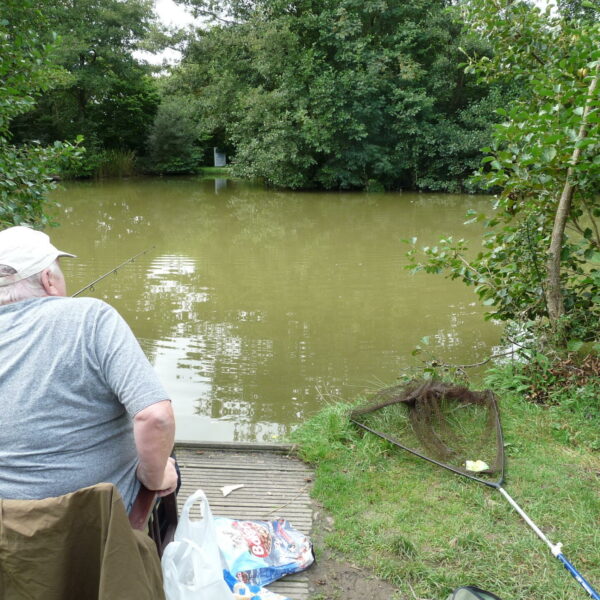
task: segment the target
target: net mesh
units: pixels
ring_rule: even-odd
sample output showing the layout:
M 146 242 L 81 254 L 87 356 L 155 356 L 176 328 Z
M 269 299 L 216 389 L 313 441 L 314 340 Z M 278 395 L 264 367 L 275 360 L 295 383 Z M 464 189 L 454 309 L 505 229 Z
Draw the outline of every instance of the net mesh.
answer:
M 502 434 L 496 399 L 490 390 L 479 392 L 470 390 L 466 387 L 433 380 L 425 380 L 391 387 L 380 391 L 373 396 L 368 404 L 352 411 L 350 418 L 356 423 L 412 452 L 470 477 L 503 478 L 504 458 Z

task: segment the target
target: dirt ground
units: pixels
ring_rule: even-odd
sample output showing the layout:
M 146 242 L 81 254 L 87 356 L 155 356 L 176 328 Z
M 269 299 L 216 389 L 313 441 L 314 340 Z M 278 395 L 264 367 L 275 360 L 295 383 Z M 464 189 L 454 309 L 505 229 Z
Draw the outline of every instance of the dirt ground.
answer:
M 369 571 L 337 558 L 325 548 L 323 540 L 324 534 L 330 532 L 333 527 L 333 519 L 325 514 L 322 508 L 315 504 L 314 510 L 312 539 L 315 549 L 316 561 L 308 571 L 311 599 L 317 600 L 391 600 L 397 590 L 392 585 L 376 577 Z

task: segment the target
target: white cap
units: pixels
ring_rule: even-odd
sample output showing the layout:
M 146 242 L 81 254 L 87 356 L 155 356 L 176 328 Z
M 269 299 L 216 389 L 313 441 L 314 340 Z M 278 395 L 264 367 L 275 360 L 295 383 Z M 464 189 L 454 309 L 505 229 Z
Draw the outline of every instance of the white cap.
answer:
M 23 226 L 16 226 L 0 231 L 0 265 L 5 265 L 14 268 L 16 273 L 11 275 L 0 277 L 0 287 L 10 285 L 42 271 L 53 263 L 58 257 L 63 256 L 75 257 L 75 255 L 60 251 L 51 244 L 49 236 L 42 232 Z

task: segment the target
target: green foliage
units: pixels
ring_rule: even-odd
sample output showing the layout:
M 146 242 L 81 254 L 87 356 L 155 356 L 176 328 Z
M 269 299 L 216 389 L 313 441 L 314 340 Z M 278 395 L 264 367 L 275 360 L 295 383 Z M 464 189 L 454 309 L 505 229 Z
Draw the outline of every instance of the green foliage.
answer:
M 42 146 L 36 143 L 23 146 L 16 146 L 0 141 L 0 228 L 15 225 L 27 224 L 42 227 L 52 222 L 47 212 L 49 201 L 47 195 L 49 191 L 56 187 L 55 177 L 66 166 L 76 163 L 79 155 L 78 146 L 57 141 L 52 146 Z
M 36 143 L 19 146 L 12 144 L 9 128 L 12 119 L 25 112 L 34 104 L 36 95 L 50 87 L 61 73 L 49 66 L 48 57 L 49 48 L 41 40 L 36 31 L 36 25 L 41 22 L 41 16 L 32 3 L 27 1 L 6 0 L 0 7 L 0 228 L 16 224 L 30 224 L 42 227 L 50 221 L 46 212 L 48 191 L 54 187 L 54 177 L 64 165 L 73 163 L 79 155 L 76 145 L 63 142 L 54 142 L 50 147 Z
M 600 62 L 600 25 L 591 21 L 568 20 L 520 2 L 505 4 L 492 0 L 471 0 L 463 5 L 465 17 L 475 30 L 482 32 L 494 47 L 492 56 L 473 55 L 467 70 L 488 81 L 512 79 L 522 91 L 506 108 L 497 111 L 503 121 L 495 126 L 493 143 L 484 149 L 488 154 L 474 182 L 497 191 L 491 218 L 475 214 L 468 215 L 471 221 L 484 221 L 487 228 L 480 251 L 470 252 L 463 240 L 443 239 L 438 246 L 425 249 L 426 261 L 420 264 L 412 251 L 413 267 L 435 273 L 444 271 L 474 287 L 484 304 L 492 309 L 488 316 L 504 320 L 532 321 L 554 315 L 547 308 L 551 301 L 549 251 L 552 238 L 560 239 L 560 283 L 565 315 L 561 323 L 568 335 L 586 340 L 595 339 L 600 312 L 600 237 L 598 220 L 600 213 L 600 88 L 593 89 Z M 560 201 L 568 184 L 573 193 L 566 215 L 566 232 L 556 225 Z
M 198 170 L 203 153 L 201 145 L 202 135 L 195 116 L 194 102 L 189 98 L 186 102 L 182 97 L 172 98 L 166 97 L 160 105 L 151 128 L 148 140 L 148 159 L 145 167 L 152 172 L 164 174 L 192 173 Z
M 219 4 L 218 25 L 201 32 L 189 47 L 181 68 L 175 72 L 171 92 L 199 98 L 205 128 L 220 146 L 229 146 L 235 151 L 234 168 L 241 177 L 261 177 L 271 185 L 294 188 L 424 188 L 446 190 L 460 190 L 481 156 L 479 148 L 489 140 L 489 87 L 462 73 L 459 40 L 467 47 L 479 46 L 475 38 L 463 32 L 459 21 L 437 0 L 394 0 L 390 2 L 342 0 L 280 2 L 276 0 L 262 0 L 251 5 L 234 1 Z M 218 7 L 211 1 L 189 0 L 202 15 L 214 14 Z
M 593 353 L 582 356 L 572 353 L 561 357 L 548 355 L 538 351 L 532 351 L 527 361 L 515 361 L 505 362 L 488 370 L 485 377 L 485 384 L 499 393 L 506 393 L 525 400 L 545 405 L 548 412 L 552 436 L 558 441 L 571 447 L 582 447 L 587 450 L 596 451 L 600 450 L 600 445 L 597 433 L 597 424 L 600 414 L 600 360 L 597 354 Z
M 44 18 L 43 25 L 38 28 L 38 35 L 46 41 L 58 34 L 50 59 L 65 70 L 62 78 L 52 90 L 47 90 L 38 100 L 33 110 L 23 115 L 13 123 L 12 128 L 16 142 L 39 140 L 43 143 L 83 135 L 88 149 L 80 170 L 70 175 L 93 175 L 106 158 L 102 153 L 106 150 L 133 151 L 141 155 L 144 151 L 147 134 L 160 100 L 155 83 L 149 73 L 149 68 L 133 57 L 133 52 L 151 32 L 154 16 L 151 0 L 85 0 L 81 1 L 61 0 L 54 2 L 44 0 L 37 5 Z
M 600 18 L 600 3 L 596 0 L 558 0 L 557 5 L 560 12 L 566 19 L 577 19 L 594 20 L 598 21 Z

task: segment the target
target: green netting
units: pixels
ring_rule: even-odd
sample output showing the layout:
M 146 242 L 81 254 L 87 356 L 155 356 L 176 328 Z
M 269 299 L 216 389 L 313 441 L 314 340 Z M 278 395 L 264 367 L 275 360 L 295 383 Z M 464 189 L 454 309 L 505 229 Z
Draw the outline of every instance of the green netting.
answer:
M 492 391 L 474 392 L 463 386 L 453 385 L 433 380 L 415 381 L 382 390 L 373 396 L 368 405 L 355 409 L 349 416 L 354 423 L 423 458 L 438 465 L 486 484 L 496 486 L 502 484 L 504 467 L 503 440 L 496 399 Z

